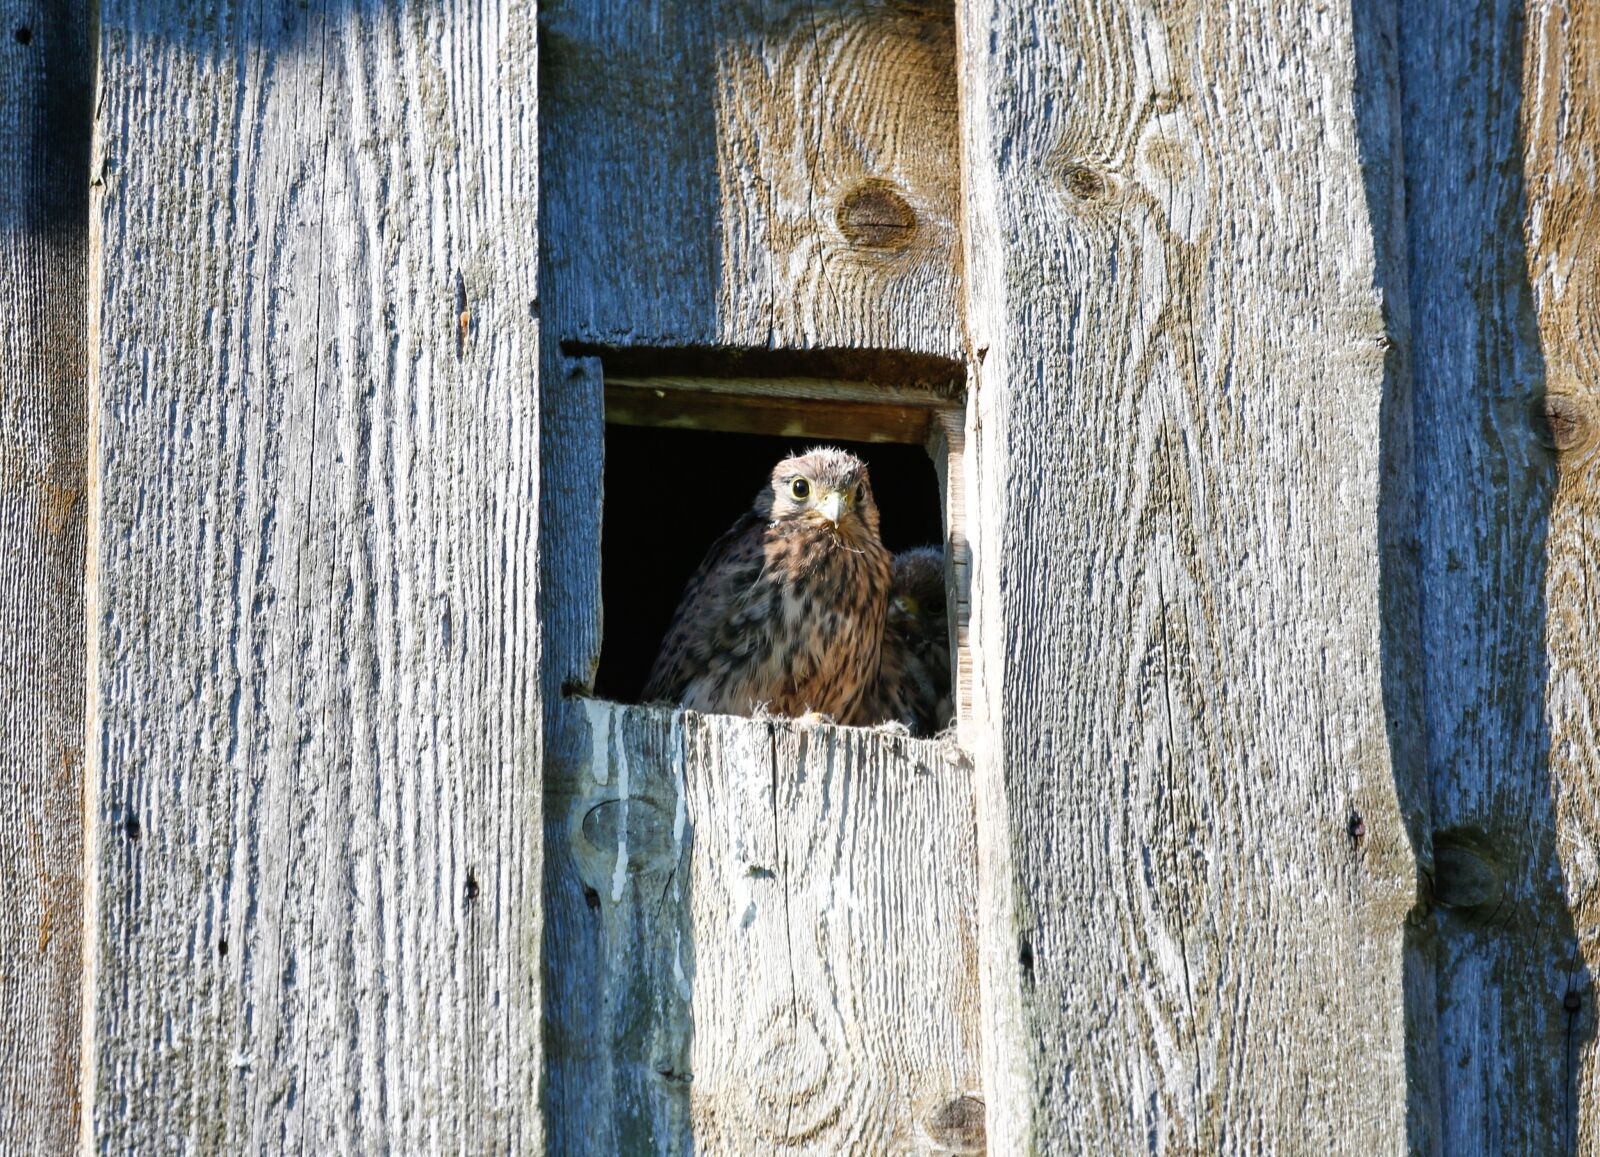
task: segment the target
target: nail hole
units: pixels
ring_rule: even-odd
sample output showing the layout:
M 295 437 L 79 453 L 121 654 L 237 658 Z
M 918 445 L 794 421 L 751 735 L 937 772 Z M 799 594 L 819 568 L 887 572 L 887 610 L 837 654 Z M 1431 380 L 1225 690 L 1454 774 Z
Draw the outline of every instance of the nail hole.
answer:
M 228 956 L 229 947 L 227 939 L 224 938 L 219 940 L 217 947 L 218 954 L 223 957 Z
M 469 868 L 465 888 L 465 899 L 470 904 L 478 898 L 480 891 L 479 884 L 474 870 Z
M 17 43 L 26 46 L 32 43 L 33 34 L 30 28 L 26 26 L 18 26 L 14 32 L 14 38 Z
M 137 841 L 141 838 L 142 832 L 142 826 L 136 815 L 131 815 L 126 818 L 123 825 L 126 834 L 129 839 Z
M 1018 958 L 1019 964 L 1031 980 L 1034 968 L 1034 957 L 1031 942 L 1024 937 L 1020 942 Z
M 1575 991 L 1570 991 L 1565 994 L 1563 1001 L 1563 1006 L 1566 1011 L 1570 1013 L 1574 1013 L 1580 1010 L 1582 1005 L 1582 1000 L 1580 994 Z

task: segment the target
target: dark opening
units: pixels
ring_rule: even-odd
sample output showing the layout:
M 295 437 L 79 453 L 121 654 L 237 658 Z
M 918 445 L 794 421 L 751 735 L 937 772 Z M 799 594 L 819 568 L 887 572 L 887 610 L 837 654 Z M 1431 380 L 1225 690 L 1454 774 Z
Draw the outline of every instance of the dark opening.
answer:
M 885 546 L 892 551 L 943 542 L 942 504 L 937 472 L 922 445 L 809 439 L 607 424 L 606 431 L 602 549 L 603 641 L 595 693 L 613 701 L 636 702 L 686 581 L 713 542 L 746 510 L 778 460 L 818 444 L 841 446 L 868 462 Z

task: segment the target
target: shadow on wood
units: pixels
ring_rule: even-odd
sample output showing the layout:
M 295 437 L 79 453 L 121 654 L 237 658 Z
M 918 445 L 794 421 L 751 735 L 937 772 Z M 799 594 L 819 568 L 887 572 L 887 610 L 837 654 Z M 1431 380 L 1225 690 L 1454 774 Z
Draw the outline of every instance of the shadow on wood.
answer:
M 1525 244 L 1525 228 L 1551 213 L 1530 201 L 1523 101 L 1542 98 L 1524 91 L 1524 12 L 1514 0 L 1475 9 L 1449 5 L 1355 5 L 1362 140 L 1374 232 L 1391 240 L 1383 284 L 1391 335 L 1384 476 L 1385 695 L 1396 774 L 1424 881 L 1406 945 L 1410 1143 L 1415 1153 L 1577 1152 L 1593 1146 L 1580 1102 L 1594 1032 L 1593 981 L 1573 915 L 1574 885 L 1581 887 L 1594 820 L 1572 797 L 1593 764 L 1554 755 L 1564 693 L 1550 662 L 1581 597 L 1551 618 L 1565 550 L 1551 532 L 1565 468 L 1543 415 L 1551 380 L 1536 302 L 1551 293 Z M 1404 153 L 1405 177 L 1369 158 Z M 1548 60 L 1540 75 L 1563 71 Z

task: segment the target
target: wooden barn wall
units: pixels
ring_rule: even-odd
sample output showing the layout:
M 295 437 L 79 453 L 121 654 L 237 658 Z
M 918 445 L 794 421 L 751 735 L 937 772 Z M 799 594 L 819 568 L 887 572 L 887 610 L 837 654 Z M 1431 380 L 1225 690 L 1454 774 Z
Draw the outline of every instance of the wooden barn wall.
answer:
M 936 3 L 686 3 L 557 0 L 542 11 L 544 508 L 540 554 L 546 598 L 548 1130 L 554 1152 L 981 1152 L 974 808 L 966 760 L 952 747 L 864 732 L 611 707 L 588 700 L 602 641 L 599 563 L 605 504 L 642 499 L 603 491 L 603 377 L 608 357 L 648 374 L 656 356 L 852 375 L 961 359 L 956 79 L 952 9 Z
M 759 1151 L 1582 1152 L 1600 1144 L 1596 1048 L 1597 710 L 1595 290 L 1600 8 L 1555 0 L 1158 5 L 1141 0 L 753 3 L 328 0 L 245 9 L 175 0 L 0 1 L 0 697 L 0 760 L 0 1139 L 17 1150 Z M 943 744 L 585 701 L 599 654 L 604 364 L 648 373 L 652 351 L 750 351 L 786 372 L 965 364 L 971 373 L 964 485 L 973 552 L 974 698 L 960 749 Z
M 1591 1152 L 1600 1140 L 1593 970 L 1600 953 L 1600 803 L 1595 788 L 1600 761 L 1600 598 L 1597 594 L 1596 403 L 1597 150 L 1600 146 L 1600 14 L 1592 5 L 1488 0 L 1482 3 L 1403 3 L 1400 22 L 1409 271 L 1414 359 L 1428 764 L 1434 802 L 1432 951 L 1437 962 L 1442 1152 Z
M 1392 519 L 1408 510 L 1409 437 L 1403 280 L 1393 208 L 1398 174 L 1394 40 L 1382 14 L 1314 4 L 1183 5 L 965 0 L 960 9 L 969 337 L 977 366 L 973 619 L 989 1141 L 992 1152 L 1401 1152 L 1427 1125 L 1408 1121 L 1408 1079 L 1425 1086 L 1428 1058 L 1409 1052 L 1405 992 L 1425 985 L 1405 930 L 1419 893 L 1417 850 L 1428 794 L 1413 752 L 1410 689 L 1391 680 L 1391 633 L 1416 607 Z
M 16 1152 L 65 1152 L 76 1138 L 79 1117 L 80 967 L 82 955 L 82 856 L 85 489 L 89 141 L 94 71 L 92 8 L 88 3 L 6 0 L 0 4 L 0 414 L 0 776 L 0 1095 L 0 1146 Z
M 532 6 L 460 0 L 335 0 L 238 8 L 163 0 L 109 0 L 103 8 L 92 218 L 96 250 L 91 309 L 90 924 L 86 1142 L 112 1152 L 538 1151 L 540 1144 L 540 655 L 535 552 L 538 496 L 536 30 Z

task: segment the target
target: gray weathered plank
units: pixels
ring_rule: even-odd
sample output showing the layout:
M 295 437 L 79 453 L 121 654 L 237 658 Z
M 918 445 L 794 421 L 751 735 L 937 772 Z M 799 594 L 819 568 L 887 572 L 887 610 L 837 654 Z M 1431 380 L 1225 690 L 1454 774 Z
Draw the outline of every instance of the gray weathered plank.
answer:
M 1544 366 L 1546 437 L 1556 453 L 1544 576 L 1544 715 L 1549 737 L 1549 797 L 1555 801 L 1556 850 L 1562 874 L 1548 873 L 1543 887 L 1564 895 L 1571 916 L 1558 923 L 1561 939 L 1547 937 L 1530 981 L 1545 1036 L 1522 1030 L 1528 1047 L 1519 1064 L 1549 1074 L 1552 1059 L 1561 1061 L 1559 1129 L 1568 1152 L 1594 1152 L 1600 1145 L 1600 1055 L 1597 1051 L 1595 974 L 1600 961 L 1600 811 L 1594 788 L 1600 763 L 1600 617 L 1600 479 L 1596 472 L 1600 433 L 1600 99 L 1600 7 L 1540 0 L 1527 8 L 1522 57 L 1522 121 L 1527 260 Z M 1553 1016 L 1559 993 L 1562 1014 Z
M 1413 316 L 1428 765 L 1433 787 L 1442 1151 L 1450 1154 L 1589 1152 L 1596 1140 L 1593 985 L 1597 822 L 1589 781 L 1595 770 L 1596 630 L 1600 612 L 1592 587 L 1595 510 L 1593 472 L 1594 371 L 1595 53 L 1600 37 L 1592 5 L 1496 3 L 1403 5 L 1401 20 L 1410 288 Z
M 820 4 L 791 0 L 706 6 L 667 1 L 559 0 L 545 7 L 545 215 L 551 290 L 564 327 L 558 339 L 622 345 L 896 349 L 958 357 L 962 349 L 957 297 L 959 226 L 953 38 L 948 4 L 841 0 Z
M 564 1056 L 552 1072 L 568 1072 L 579 1053 L 615 1098 L 591 1086 L 583 1134 L 557 1142 L 562 1151 L 750 1153 L 782 1150 L 815 1153 L 964 1152 L 981 1145 L 973 816 L 969 770 L 959 752 L 942 744 L 830 727 L 805 732 L 787 724 L 583 701 L 591 736 L 586 759 L 548 783 L 552 862 L 547 914 L 553 940 L 567 950 L 551 961 L 553 992 L 564 983 L 598 989 L 608 997 L 580 1034 L 551 1042 Z M 576 951 L 589 944 L 604 967 L 570 974 Z
M 961 9 L 969 335 L 979 362 L 975 424 L 973 638 L 990 1141 L 993 1152 L 1401 1152 L 1408 1147 L 1405 919 L 1418 890 L 1410 835 L 1426 796 L 1385 735 L 1385 440 L 1408 437 L 1382 304 L 1390 210 L 1368 177 L 1394 172 L 1393 141 L 1358 124 L 1384 105 L 1355 99 L 1359 47 L 1347 8 L 1270 2 L 1179 7 L 1083 0 L 1053 12 L 1016 0 L 966 0 Z
M 0 300 L 0 705 L 0 762 L 6 782 L 0 796 L 0 1025 L 0 1146 L 11 1152 L 66 1152 L 78 1136 L 82 904 L 83 693 L 87 302 L 88 160 L 94 61 L 87 4 L 7 0 L 0 4 Z
M 530 5 L 348 0 L 237 8 L 132 0 L 104 6 L 94 224 L 100 244 L 91 394 L 95 417 L 90 623 L 92 1020 L 89 1047 L 92 1144 L 107 1150 L 252 1152 L 535 1151 L 539 1148 L 541 875 L 539 634 L 537 614 L 536 19 Z
M 802 758 L 763 723 L 687 721 L 693 775 L 684 818 L 693 891 L 660 900 L 669 870 L 635 867 L 612 901 L 615 850 L 591 865 L 576 816 L 594 802 L 592 704 L 562 692 L 592 688 L 601 642 L 599 546 L 603 522 L 604 362 L 630 380 L 680 374 L 683 347 L 697 347 L 695 376 L 748 377 L 758 360 L 778 376 L 862 378 L 893 399 L 899 368 L 939 358 L 943 383 L 960 351 L 954 32 L 948 5 L 856 2 L 703 5 L 570 0 L 546 6 L 541 97 L 544 506 L 539 547 L 546 619 L 548 1133 L 555 1152 L 759 1152 L 781 1145 L 817 1151 L 934 1146 L 929 1119 L 956 1150 L 979 1128 L 975 975 L 957 959 L 923 963 L 890 937 L 873 949 L 847 916 L 814 914 L 798 891 L 848 881 L 887 929 L 938 902 L 971 908 L 971 806 L 950 763 L 918 779 L 929 745 L 832 729 L 815 734 Z M 772 798 L 719 797 L 742 782 L 744 751 L 755 764 L 809 777 L 778 802 L 793 843 L 772 844 L 771 876 L 738 877 L 715 841 L 756 834 L 721 809 L 743 799 L 751 816 L 772 814 Z M 630 768 L 672 816 L 665 715 L 632 710 L 615 715 Z M 826 777 L 813 768 L 822 748 L 835 752 L 835 782 L 897 784 L 915 804 L 905 821 L 950 830 L 913 865 L 906 865 L 892 795 L 858 791 L 847 801 L 810 795 Z M 827 1036 L 825 1049 L 792 1052 L 828 1066 L 824 1077 L 751 1056 L 775 1006 Z M 840 866 L 778 859 L 815 839 L 842 850 Z M 797 939 L 779 944 L 771 896 L 789 886 Z M 749 929 L 727 916 L 736 888 L 763 894 Z M 928 1069 L 916 1080 L 885 1055 L 894 1032 Z M 687 999 L 677 994 L 673 952 L 699 976 Z M 932 985 L 951 1013 L 925 1029 Z M 953 943 L 955 922 L 933 925 L 934 946 Z M 874 893 L 863 881 L 874 863 L 891 874 Z M 839 1091 L 852 1073 L 860 1092 Z

